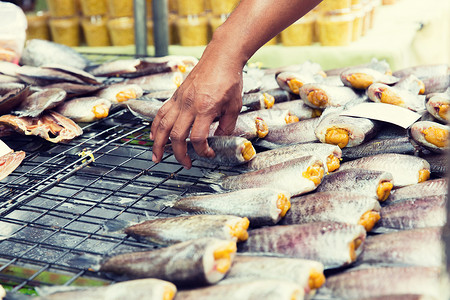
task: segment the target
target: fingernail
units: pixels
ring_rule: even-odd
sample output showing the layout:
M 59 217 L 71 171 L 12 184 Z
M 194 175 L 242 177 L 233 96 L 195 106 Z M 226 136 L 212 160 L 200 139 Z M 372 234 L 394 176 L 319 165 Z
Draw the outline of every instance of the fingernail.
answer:
M 155 154 L 153 154 L 152 157 L 152 161 L 155 163 L 157 163 L 157 159 Z
M 153 135 L 151 131 L 150 133 L 150 137 L 149 135 L 150 140 L 153 140 Z

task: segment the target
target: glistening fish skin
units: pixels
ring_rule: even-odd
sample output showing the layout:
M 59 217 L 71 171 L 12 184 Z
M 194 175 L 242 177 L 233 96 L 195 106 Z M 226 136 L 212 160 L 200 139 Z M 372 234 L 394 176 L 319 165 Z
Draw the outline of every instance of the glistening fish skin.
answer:
M 390 195 L 386 201 L 386 203 L 391 203 L 408 199 L 416 199 L 430 196 L 434 196 L 445 195 L 448 191 L 448 178 L 442 178 L 436 179 L 428 180 L 424 182 L 412 185 L 407 186 L 397 189 L 393 190 Z
M 359 193 L 369 196 L 382 201 L 391 193 L 389 188 L 382 193 L 379 192 L 379 187 L 385 183 L 392 183 L 393 179 L 391 174 L 387 172 L 354 168 L 352 169 L 340 170 L 327 175 L 323 180 L 316 190 L 316 192 L 333 191 L 343 191 Z
M 4 155 L 0 157 L 0 180 L 4 179 L 6 177 L 10 174 L 20 165 L 24 158 L 25 158 L 26 154 L 24 151 L 17 151 L 15 152 L 9 153 Z
M 63 89 L 59 88 L 54 88 L 50 89 L 47 89 L 40 91 L 34 93 L 26 98 L 16 109 L 13 113 L 20 117 L 25 116 L 32 117 L 36 117 L 40 115 L 43 111 L 54 108 L 56 106 L 61 103 L 66 99 L 67 93 Z
M 447 123 L 450 121 L 450 88 L 444 93 L 433 93 L 426 103 L 426 109 L 433 117 L 442 122 Z
M 442 265 L 444 255 L 442 246 L 441 235 L 442 229 L 439 227 L 414 229 L 376 235 L 367 237 L 364 246 L 364 250 L 358 258 L 357 264 L 400 265 L 405 265 L 431 267 L 438 267 Z
M 376 267 L 372 268 L 367 268 L 350 270 L 346 272 L 338 274 L 334 276 L 328 277 L 323 292 L 331 292 L 332 296 L 347 299 L 360 299 L 368 297 L 373 297 L 403 294 L 415 294 L 426 295 L 440 299 L 440 268 L 432 267 Z
M 389 75 L 387 75 L 377 70 L 371 68 L 359 67 L 351 67 L 340 73 L 341 79 L 345 86 L 348 86 L 357 89 L 365 89 L 372 84 L 377 82 L 382 83 L 389 84 L 393 84 L 399 81 L 399 78 Z
M 227 300 L 231 299 L 248 300 L 260 299 L 271 300 L 299 300 L 304 299 L 304 293 L 298 285 L 292 282 L 279 280 L 260 279 L 258 280 L 246 282 L 225 284 L 221 284 L 195 289 L 178 291 L 176 300 Z
M 448 152 L 447 154 L 445 150 L 443 153 L 435 153 L 427 155 L 422 156 L 430 165 L 430 169 L 432 176 L 438 178 L 442 177 L 446 177 L 448 174 Z
M 340 170 L 344 170 L 352 168 L 359 168 L 371 170 L 388 172 L 392 174 L 394 186 L 399 187 L 418 183 L 427 180 L 430 174 L 430 165 L 426 160 L 416 156 L 393 153 L 388 153 L 384 154 L 380 154 L 361 158 L 341 164 Z
M 444 226 L 446 221 L 446 210 L 445 212 L 446 195 L 441 195 L 437 196 L 430 196 L 417 199 L 409 199 L 393 203 L 382 207 L 381 212 L 381 220 L 376 225 L 373 231 L 376 232 L 384 232 L 427 227 Z
M 331 191 L 327 192 L 318 192 L 298 197 L 292 198 L 290 209 L 280 223 L 285 225 L 294 224 L 302 224 L 314 222 L 339 222 L 357 225 L 357 224 L 365 226 L 367 232 L 370 230 L 379 218 L 379 213 L 381 208 L 379 202 L 372 197 L 361 194 L 346 192 L 340 192 Z M 366 223 L 362 217 L 367 213 L 372 214 L 375 219 Z
M 313 118 L 318 116 L 320 113 L 319 111 L 307 106 L 303 100 L 293 100 L 289 101 L 280 103 L 275 103 L 272 108 L 274 110 L 288 110 L 291 114 L 296 116 L 301 120 Z
M 110 101 L 99 97 L 94 96 L 92 97 L 86 97 L 76 98 L 66 101 L 54 109 L 59 113 L 64 116 L 71 119 L 76 122 L 91 122 L 108 117 L 110 109 L 112 105 Z
M 367 92 L 369 99 L 374 102 L 381 103 L 385 103 L 398 106 L 412 110 L 417 112 L 421 112 L 425 111 L 425 96 L 416 94 L 406 90 L 396 87 L 392 87 L 388 85 L 380 83 L 374 83 L 368 87 Z
M 332 222 L 317 222 L 297 225 L 281 225 L 256 229 L 249 232 L 249 237 L 247 241 L 239 245 L 239 252 L 257 253 L 267 255 L 298 258 L 315 260 L 324 264 L 325 268 L 331 268 L 340 267 L 352 263 L 362 251 L 364 241 L 366 236 L 366 232 L 363 226 Z
M 330 106 L 337 107 L 342 106 L 351 101 L 358 98 L 359 96 L 353 89 L 345 86 L 333 86 L 324 84 L 313 83 L 303 85 L 300 89 L 300 98 L 304 101 L 306 105 L 315 108 L 323 109 Z
M 434 152 L 441 152 L 450 149 L 448 138 L 450 130 L 450 127 L 436 122 L 428 121 L 418 121 L 411 125 L 410 130 L 410 134 L 413 140 L 418 144 Z
M 314 190 L 320 183 L 324 174 L 323 161 L 315 156 L 305 156 L 281 163 L 262 169 L 242 174 L 229 176 L 223 176 L 223 174 L 217 173 L 209 174 L 208 182 L 219 185 L 219 189 L 234 190 L 259 187 L 264 187 L 284 190 L 288 192 L 292 195 L 300 195 Z M 217 189 L 218 187 L 214 185 L 212 187 Z
M 346 147 L 342 149 L 342 158 L 345 160 L 351 160 L 358 159 L 363 157 L 386 153 L 394 153 L 414 155 L 418 151 L 410 141 L 409 137 L 403 137 L 384 139 L 374 139 L 355 147 Z
M 250 221 L 251 227 L 276 224 L 284 215 L 290 206 L 290 194 L 279 189 L 259 188 L 253 188 L 251 189 L 245 189 L 224 193 L 217 193 L 201 195 L 190 195 L 170 202 L 169 206 L 190 213 L 227 214 L 242 217 L 247 217 Z
M 180 216 L 148 220 L 125 228 L 123 232 L 141 241 L 148 241 L 163 245 L 169 245 L 190 240 L 206 237 L 211 237 L 226 240 L 239 241 L 247 239 L 247 229 L 249 224 L 248 220 L 238 217 L 230 215 L 195 215 L 191 216 Z
M 150 251 L 136 252 L 117 255 L 109 258 L 102 262 L 99 270 L 116 279 L 126 280 L 144 278 L 155 278 L 169 281 L 177 285 L 202 285 L 215 283 L 224 277 L 234 257 L 235 245 L 233 242 L 210 238 L 204 238 L 175 244 L 171 246 Z M 221 259 L 226 260 L 223 270 L 216 270 Z M 224 257 L 216 257 L 215 253 L 224 255 Z M 226 249 L 234 244 L 234 249 Z
M 164 103 L 160 101 L 153 99 L 146 100 L 134 99 L 130 99 L 119 104 L 121 106 L 127 107 L 132 114 L 144 120 L 151 121 L 155 118 L 158 111 Z
M 57 287 L 37 288 L 40 296 L 32 299 L 41 300 L 65 300 L 69 299 L 88 300 L 99 299 L 118 300 L 122 299 L 137 300 L 143 299 L 156 300 L 172 300 L 177 292 L 176 286 L 170 282 L 151 278 L 149 279 L 140 279 L 127 281 L 99 287 L 67 287 L 69 286 Z
M 430 64 L 426 65 L 421 65 L 403 68 L 394 72 L 393 75 L 397 77 L 404 77 L 409 75 L 413 75 L 420 79 L 427 78 L 438 75 L 444 75 L 449 73 L 449 65 L 445 64 Z

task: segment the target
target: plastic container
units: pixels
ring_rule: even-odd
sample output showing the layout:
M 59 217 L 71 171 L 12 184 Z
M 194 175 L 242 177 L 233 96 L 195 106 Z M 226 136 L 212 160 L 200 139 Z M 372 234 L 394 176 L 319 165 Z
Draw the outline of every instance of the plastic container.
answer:
M 178 12 L 178 6 L 177 1 L 179 0 L 168 0 L 169 12 L 169 13 L 173 13 L 177 14 Z
M 314 30 L 316 17 L 316 14 L 307 14 L 301 18 L 281 32 L 281 43 L 285 46 L 302 46 L 311 45 L 314 40 Z
M 68 17 L 76 16 L 78 13 L 78 8 L 76 0 L 46 0 L 47 6 L 51 17 L 55 18 Z
M 154 40 L 153 25 L 153 21 L 150 19 L 148 19 L 147 22 L 147 45 L 154 45 Z
M 177 0 L 177 11 L 179 16 L 183 16 L 200 15 L 204 13 L 205 11 L 205 0 Z
M 80 22 L 79 17 L 68 17 L 64 18 L 50 18 L 49 23 L 52 39 L 54 42 L 73 47 L 79 46 L 80 42 Z
M 208 21 L 205 15 L 190 15 L 183 17 L 179 17 L 176 22 L 181 46 L 202 46 L 208 44 Z
M 111 44 L 107 27 L 107 16 L 91 16 L 89 17 L 83 17 L 81 23 L 82 27 L 87 46 L 93 47 L 110 46 Z
M 122 17 L 120 18 L 109 19 L 107 22 L 107 26 L 108 30 L 111 40 L 112 45 L 117 46 L 121 46 L 130 45 L 134 44 L 134 19 L 130 17 Z
M 107 5 L 106 0 L 80 0 L 81 11 L 84 16 L 94 16 L 105 15 L 107 12 Z
M 316 24 L 316 28 L 319 42 L 324 46 L 344 46 L 350 44 L 352 40 L 353 28 L 354 15 L 350 13 L 326 13 L 320 15 L 317 20 Z
M 352 41 L 355 41 L 361 38 L 363 30 L 365 18 L 365 12 L 361 4 L 357 5 L 352 6 L 352 14 L 354 15 L 353 28 L 352 37 Z
M 112 18 L 129 17 L 133 17 L 134 14 L 133 9 L 133 0 L 107 0 L 107 5 L 109 16 Z
M 50 40 L 50 31 L 48 23 L 49 21 L 49 15 L 47 12 L 39 11 L 40 12 L 26 14 L 28 26 L 26 33 L 26 40 L 35 39 Z
M 19 60 L 22 53 L 26 37 L 27 21 L 25 14 L 21 8 L 11 3 L 5 2 L 0 2 L 0 60 L 17 63 Z
M 210 0 L 211 10 L 214 15 L 230 14 L 238 4 L 240 0 Z
M 341 12 L 339 13 L 344 13 L 349 10 L 350 10 L 352 4 L 352 0 L 323 0 L 316 8 L 318 11 L 326 13 L 327 12 L 331 12 L 336 13 Z

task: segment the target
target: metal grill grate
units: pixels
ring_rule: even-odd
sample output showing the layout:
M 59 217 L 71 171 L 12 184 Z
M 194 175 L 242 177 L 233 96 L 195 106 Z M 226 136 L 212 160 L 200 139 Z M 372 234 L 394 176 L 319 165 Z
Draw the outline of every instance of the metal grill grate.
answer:
M 194 161 L 192 169 L 184 170 L 172 155 L 166 155 L 161 163 L 155 165 L 151 160 L 151 144 L 149 138 L 149 124 L 133 116 L 125 110 L 119 110 L 102 120 L 82 126 L 84 132 L 82 136 L 66 144 L 52 144 L 36 137 L 21 136 L 15 135 L 2 140 L 15 150 L 27 151 L 27 157 L 17 169 L 0 183 L 0 284 L 10 286 L 14 291 L 33 286 L 60 284 L 94 285 L 103 284 L 109 280 L 86 268 L 77 267 L 70 261 L 82 254 L 103 256 L 114 251 L 135 251 L 140 249 L 157 247 L 156 245 L 140 243 L 125 235 L 105 231 L 102 226 L 107 220 L 116 219 L 139 221 L 149 216 L 168 216 L 180 213 L 157 203 L 158 198 L 168 194 L 181 195 L 188 192 L 211 191 L 207 184 L 201 182 L 204 172 L 219 169 Z M 92 155 L 79 156 L 83 151 Z M 233 171 L 221 170 L 228 173 Z

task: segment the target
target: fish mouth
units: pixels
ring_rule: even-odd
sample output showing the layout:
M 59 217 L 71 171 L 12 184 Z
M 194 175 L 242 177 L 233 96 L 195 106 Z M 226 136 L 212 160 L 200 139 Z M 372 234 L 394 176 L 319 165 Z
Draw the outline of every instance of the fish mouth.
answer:
M 420 171 L 419 169 L 418 176 L 418 183 L 423 182 L 429 179 L 430 177 L 430 170 L 426 169 L 421 169 Z
M 324 274 L 314 268 L 312 268 L 309 275 L 308 282 L 309 291 L 318 289 L 319 288 L 324 284 L 326 280 Z
M 343 128 L 331 128 L 326 131 L 325 137 L 325 141 L 326 143 L 339 146 L 341 149 L 347 146 L 349 142 L 350 138 L 350 134 L 348 130 Z
M 340 167 L 340 159 L 334 155 L 332 154 L 330 154 L 327 158 L 326 164 L 327 166 L 327 170 L 328 172 L 332 172 L 336 170 Z
M 290 209 L 291 205 L 289 198 L 285 194 L 281 193 L 279 193 L 277 199 L 276 206 L 278 207 L 276 208 L 280 210 L 279 216 L 282 217 L 284 217 L 289 209 Z
M 359 221 L 358 224 L 363 226 L 367 232 L 371 231 L 375 225 L 380 219 L 381 217 L 379 212 L 374 210 L 371 210 L 366 212 L 361 216 Z
M 360 236 L 356 238 L 349 243 L 349 250 L 351 262 L 354 262 L 357 258 L 359 252 L 361 252 L 360 246 L 363 244 L 364 240 L 364 238 Z
M 448 114 L 450 106 L 449 104 L 442 104 L 435 108 L 436 112 L 442 119 L 447 120 L 448 120 Z
M 256 153 L 256 151 L 250 141 L 245 141 L 243 147 L 241 151 L 242 156 L 245 161 L 249 161 L 253 159 L 255 157 Z
M 448 146 L 448 138 L 449 134 L 448 130 L 432 126 L 422 130 L 422 134 L 423 134 L 426 141 L 435 146 L 439 148 L 444 148 Z
M 320 184 L 323 178 L 325 172 L 322 163 L 314 163 L 313 165 L 309 166 L 308 167 L 302 174 L 303 177 L 311 181 L 315 184 L 316 187 Z
M 272 108 L 275 102 L 275 98 L 271 95 L 267 93 L 263 93 L 264 108 L 268 109 Z
M 232 224 L 228 224 L 230 236 L 234 237 L 238 242 L 244 241 L 248 239 L 248 234 L 247 230 L 249 226 L 250 222 L 249 222 L 248 218 L 244 217 L 237 221 Z
M 257 134 L 259 138 L 263 138 L 269 133 L 269 129 L 267 124 L 262 118 L 258 117 L 255 119 L 255 123 Z
M 288 124 L 299 122 L 299 118 L 297 116 L 293 115 L 290 113 L 285 117 L 285 121 L 287 125 Z
M 379 88 L 375 93 L 375 94 L 380 101 L 380 102 L 399 106 L 404 106 L 404 102 L 395 92 L 388 88 Z
M 393 187 L 393 183 L 389 181 L 381 181 L 377 187 L 377 191 L 376 191 L 378 199 L 381 202 L 385 201 L 388 198 Z
M 359 89 L 366 89 L 374 82 L 374 78 L 371 75 L 363 73 L 353 73 L 353 74 L 346 76 L 346 79 L 354 88 Z
M 317 107 L 321 108 L 325 108 L 327 106 L 328 102 L 328 97 L 324 90 L 319 89 L 315 89 L 315 90 L 310 91 L 307 96 L 307 98 L 311 104 L 312 104 Z
M 295 78 L 289 80 L 287 80 L 287 83 L 291 92 L 295 94 L 299 94 L 300 89 L 303 85 L 303 82 Z

